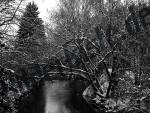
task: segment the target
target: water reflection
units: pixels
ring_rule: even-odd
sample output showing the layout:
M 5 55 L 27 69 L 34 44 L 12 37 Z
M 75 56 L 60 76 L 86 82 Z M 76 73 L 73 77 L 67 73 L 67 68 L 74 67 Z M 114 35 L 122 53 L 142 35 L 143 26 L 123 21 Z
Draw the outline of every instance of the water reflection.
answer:
M 44 85 L 45 92 L 44 90 L 45 94 L 45 100 L 46 104 L 45 109 L 45 113 L 71 113 L 71 109 L 67 106 L 67 103 L 69 103 L 70 96 L 70 92 L 69 83 L 65 81 L 55 81 L 51 82 L 47 81 L 49 82 L 45 82 L 45 87 Z

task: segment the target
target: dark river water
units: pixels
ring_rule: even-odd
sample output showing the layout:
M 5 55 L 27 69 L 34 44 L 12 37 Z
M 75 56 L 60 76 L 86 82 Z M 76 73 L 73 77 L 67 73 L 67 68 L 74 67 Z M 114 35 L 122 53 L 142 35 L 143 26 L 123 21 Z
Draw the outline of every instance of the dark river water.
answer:
M 84 99 L 82 96 L 82 91 L 84 84 L 83 86 L 83 82 L 75 81 L 57 81 L 59 80 L 53 81 L 49 81 L 45 80 L 33 88 L 29 97 L 27 100 L 31 99 L 32 100 L 28 102 L 28 101 L 20 105 L 19 108 L 18 113 L 93 113 L 93 109 L 90 108 L 88 104 Z

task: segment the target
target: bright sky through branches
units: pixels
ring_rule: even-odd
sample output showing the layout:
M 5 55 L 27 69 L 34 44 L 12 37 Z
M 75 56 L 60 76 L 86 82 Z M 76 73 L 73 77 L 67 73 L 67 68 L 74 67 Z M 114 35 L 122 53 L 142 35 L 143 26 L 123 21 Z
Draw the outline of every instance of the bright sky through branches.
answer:
M 33 1 L 38 5 L 40 13 L 40 15 L 39 15 L 42 19 L 46 20 L 47 16 L 48 18 L 48 14 L 47 10 L 50 10 L 51 11 L 56 9 L 57 7 L 58 0 L 29 0 L 26 2 L 32 2 Z
M 57 9 L 58 1 L 60 0 L 27 0 L 27 2 L 29 2 L 33 1 L 37 4 L 39 8 L 40 14 L 39 16 L 45 21 L 46 21 L 46 19 L 49 15 L 47 11 L 47 10 L 52 11 Z M 130 2 L 133 1 L 134 1 L 134 2 L 138 0 L 129 0 Z M 121 0 L 122 2 L 125 1 L 129 1 L 127 0 Z M 147 1 L 149 0 L 145 0 L 143 1 Z M 107 0 L 103 0 L 105 1 Z

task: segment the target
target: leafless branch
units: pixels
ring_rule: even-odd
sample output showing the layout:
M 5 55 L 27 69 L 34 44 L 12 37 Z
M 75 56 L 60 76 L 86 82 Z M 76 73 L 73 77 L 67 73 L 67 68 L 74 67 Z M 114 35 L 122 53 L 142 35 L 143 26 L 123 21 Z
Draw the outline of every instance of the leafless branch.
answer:
M 62 73 L 66 75 L 74 75 L 79 76 L 89 81 L 89 79 L 87 79 L 87 78 L 84 74 L 73 72 L 49 72 L 46 74 L 62 74 Z
M 21 0 L 19 4 L 14 12 L 12 17 L 10 19 L 6 20 L 1 23 L 0 22 L 0 26 L 2 26 L 6 23 L 13 20 L 16 14 L 16 13 L 18 10 L 23 0 Z

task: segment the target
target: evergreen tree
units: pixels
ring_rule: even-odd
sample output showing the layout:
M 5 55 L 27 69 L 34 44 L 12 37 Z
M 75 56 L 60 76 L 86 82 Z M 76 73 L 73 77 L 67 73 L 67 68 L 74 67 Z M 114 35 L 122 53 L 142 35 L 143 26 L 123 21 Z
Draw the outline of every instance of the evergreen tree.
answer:
M 30 2 L 26 7 L 25 11 L 22 16 L 21 19 L 19 28 L 18 33 L 17 45 L 15 46 L 20 50 L 31 56 L 33 58 L 41 57 L 42 54 L 40 53 L 44 50 L 41 50 L 46 40 L 45 39 L 45 31 L 43 23 L 43 21 L 42 19 L 38 17 L 39 13 L 37 5 L 33 2 Z

